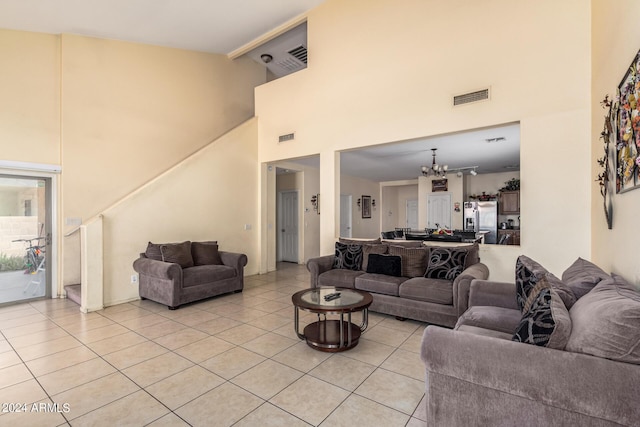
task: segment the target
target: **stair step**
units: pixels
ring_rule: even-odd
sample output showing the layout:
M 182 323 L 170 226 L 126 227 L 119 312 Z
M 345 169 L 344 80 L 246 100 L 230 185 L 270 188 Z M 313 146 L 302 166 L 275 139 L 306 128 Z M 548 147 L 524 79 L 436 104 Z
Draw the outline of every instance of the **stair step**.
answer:
M 75 284 L 73 285 L 68 285 L 64 287 L 68 299 L 78 304 L 79 305 L 81 305 L 81 285 L 79 284 Z

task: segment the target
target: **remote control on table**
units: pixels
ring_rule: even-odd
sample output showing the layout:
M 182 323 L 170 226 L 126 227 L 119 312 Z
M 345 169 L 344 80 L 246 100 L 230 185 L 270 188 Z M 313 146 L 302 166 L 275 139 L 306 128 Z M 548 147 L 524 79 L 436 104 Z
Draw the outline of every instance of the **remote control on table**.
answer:
M 324 297 L 325 301 L 331 301 L 340 297 L 340 293 L 338 291 L 337 293 L 333 293 L 325 295 Z

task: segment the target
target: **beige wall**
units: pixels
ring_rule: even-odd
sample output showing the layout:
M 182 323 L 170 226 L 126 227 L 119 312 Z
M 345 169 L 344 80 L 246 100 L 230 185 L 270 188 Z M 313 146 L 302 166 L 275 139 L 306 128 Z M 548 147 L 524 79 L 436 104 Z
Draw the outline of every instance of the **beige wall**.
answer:
M 589 146 L 590 122 L 590 7 L 582 0 L 522 2 L 495 0 L 481 2 L 420 0 L 398 2 L 383 0 L 377 2 L 329 0 L 310 13 L 308 20 L 309 64 L 306 70 L 256 88 L 256 113 L 259 117 L 260 161 L 265 162 L 320 153 L 321 192 L 337 211 L 336 186 L 336 151 L 392 141 L 404 140 L 520 121 L 521 125 L 522 220 L 527 223 L 527 235 L 540 238 L 525 238 L 517 252 L 502 248 L 487 248 L 492 278 L 512 280 L 516 254 L 526 253 L 559 275 L 578 256 L 590 257 L 590 213 L 592 184 Z M 451 108 L 451 96 L 491 86 L 491 101 Z M 324 216 L 321 225 L 321 254 L 332 253 L 337 218 Z M 292 144 L 277 144 L 277 135 L 296 131 L 296 141 Z M 572 198 L 557 183 L 571 183 Z M 573 227 L 567 228 L 559 218 L 571 218 Z
M 254 115 L 254 87 L 266 81 L 265 68 L 249 60 L 228 60 L 226 56 L 70 35 L 59 36 L 0 30 L 0 92 L 3 98 L 0 108 L 0 160 L 19 161 L 62 165 L 58 206 L 59 227 L 62 235 L 73 230 L 74 225 L 66 225 L 66 219 L 77 218 L 86 221 L 123 197 Z M 63 238 L 60 258 L 63 268 L 61 284 L 80 283 L 80 250 L 79 233 Z M 243 193 L 243 188 L 231 186 L 238 180 L 233 180 L 226 185 Z
M 0 160 L 5 160 L 52 164 L 60 164 L 60 44 L 58 36 L 0 29 L 0 92 L 2 100 L 0 104 Z
M 380 237 L 380 220 L 381 192 L 379 183 L 368 180 L 342 174 L 340 180 L 340 190 L 339 194 L 348 195 L 352 195 L 352 238 L 375 238 Z M 371 214 L 371 218 L 362 218 L 362 208 L 357 206 L 357 202 L 364 194 L 372 197 L 372 203 L 375 198 L 376 207 L 372 206 Z M 337 220 L 339 222 L 339 216 Z
M 599 137 L 604 125 L 603 118 L 606 112 L 599 104 L 606 95 L 615 96 L 617 86 L 622 79 L 639 48 L 640 28 L 637 24 L 637 18 L 640 14 L 640 3 L 634 0 L 622 0 L 614 2 L 603 0 L 592 0 L 592 40 L 593 46 L 592 69 L 591 129 L 592 155 L 589 160 L 593 178 L 602 170 L 597 166 L 596 159 L 602 156 L 603 144 Z M 607 271 L 612 271 L 621 275 L 640 286 L 640 264 L 638 260 L 637 228 L 638 214 L 640 210 L 640 189 L 620 194 L 613 195 L 613 229 L 608 231 L 603 210 L 603 200 L 599 193 L 598 185 L 594 183 L 591 188 L 592 202 L 591 209 L 593 220 L 591 229 L 593 234 L 593 259 Z

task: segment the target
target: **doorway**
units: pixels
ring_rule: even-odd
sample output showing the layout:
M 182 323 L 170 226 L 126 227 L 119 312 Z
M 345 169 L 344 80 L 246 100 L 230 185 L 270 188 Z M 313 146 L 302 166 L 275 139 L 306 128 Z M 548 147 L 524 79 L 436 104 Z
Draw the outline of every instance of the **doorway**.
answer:
M 340 194 L 340 237 L 351 238 L 352 236 L 352 195 L 346 195 Z
M 277 245 L 278 261 L 291 262 L 298 263 L 298 190 L 286 191 L 278 192 L 278 209 L 277 214 L 278 232 Z
M 417 230 L 419 226 L 419 222 L 418 220 L 419 216 L 418 211 L 418 200 L 414 199 L 406 200 L 406 223 L 405 227 L 413 230 Z
M 52 275 L 49 266 L 53 266 L 52 223 L 52 178 L 36 176 L 4 174 L 0 172 L 0 305 L 43 298 L 50 298 L 52 294 Z
M 427 196 L 427 228 L 434 229 L 439 228 L 452 229 L 452 221 L 451 202 L 452 198 L 450 193 L 432 193 Z

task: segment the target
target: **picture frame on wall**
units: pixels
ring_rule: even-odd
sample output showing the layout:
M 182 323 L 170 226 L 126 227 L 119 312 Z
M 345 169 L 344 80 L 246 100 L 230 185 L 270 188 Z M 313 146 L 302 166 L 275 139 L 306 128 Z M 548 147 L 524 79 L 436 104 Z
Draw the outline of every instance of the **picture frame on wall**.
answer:
M 448 191 L 448 180 L 446 179 L 440 179 L 436 180 L 432 180 L 432 192 Z
M 640 99 L 640 51 L 638 51 L 619 85 L 616 102 L 612 105 L 611 117 L 613 122 L 611 132 L 614 137 L 613 141 L 615 157 L 615 171 L 616 193 L 620 193 L 635 189 L 640 188 L 640 103 L 636 100 Z
M 371 218 L 371 196 L 366 195 L 362 195 L 361 198 L 362 203 L 361 210 L 362 214 L 362 218 Z

